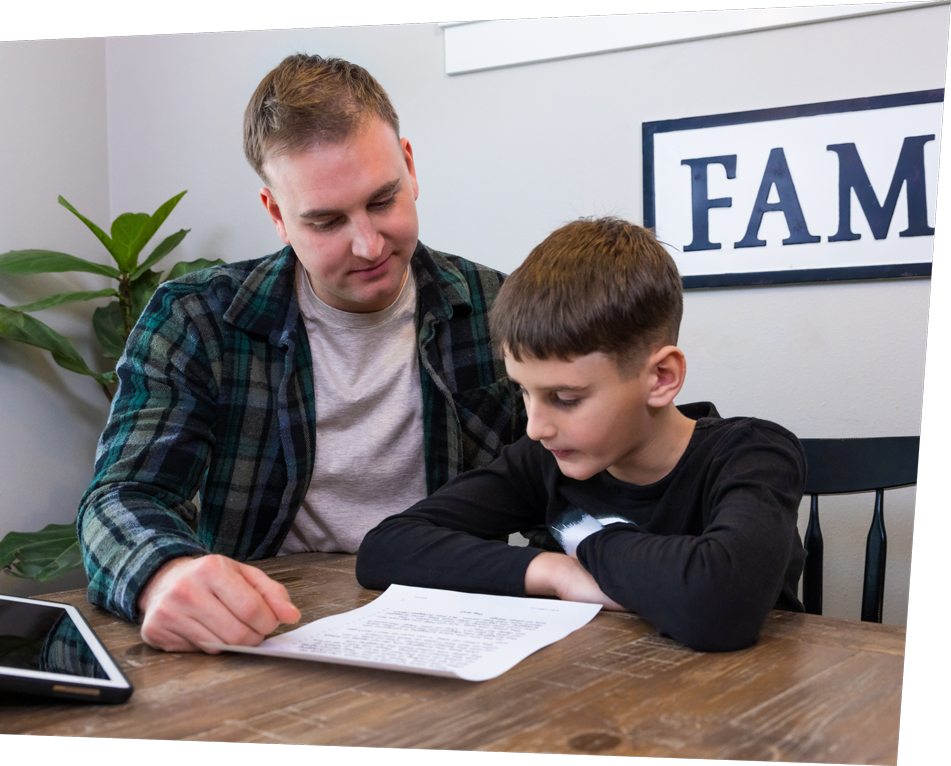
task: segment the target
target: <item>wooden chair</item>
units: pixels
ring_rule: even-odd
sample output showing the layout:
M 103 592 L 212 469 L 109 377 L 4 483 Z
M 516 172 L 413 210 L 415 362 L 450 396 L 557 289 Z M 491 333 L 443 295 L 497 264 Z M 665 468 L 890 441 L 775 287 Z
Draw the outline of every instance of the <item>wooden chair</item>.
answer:
M 805 451 L 807 464 L 805 495 L 811 495 L 810 515 L 804 543 L 807 554 L 803 576 L 803 603 L 807 613 L 822 615 L 823 570 L 823 543 L 818 514 L 818 496 L 876 491 L 873 517 L 867 540 L 861 620 L 881 623 L 882 615 L 887 539 L 883 519 L 883 490 L 917 484 L 919 436 L 843 439 L 800 439 Z

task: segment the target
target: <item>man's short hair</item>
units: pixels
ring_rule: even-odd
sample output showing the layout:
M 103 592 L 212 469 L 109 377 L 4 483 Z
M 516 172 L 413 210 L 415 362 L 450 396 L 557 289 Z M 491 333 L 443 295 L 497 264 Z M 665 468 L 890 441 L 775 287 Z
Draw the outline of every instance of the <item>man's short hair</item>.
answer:
M 613 356 L 624 371 L 645 358 L 653 349 L 677 343 L 683 306 L 681 277 L 672 258 L 649 229 L 612 217 L 596 219 L 584 218 L 565 225 L 548 236 L 505 281 L 490 312 L 490 331 L 494 340 L 518 362 L 525 356 L 542 360 L 557 359 L 565 361 L 599 351 Z
M 250 100 L 244 114 L 244 149 L 247 160 L 265 183 L 269 183 L 264 171 L 264 165 L 269 156 L 301 152 L 321 143 L 338 143 L 353 135 L 373 116 L 378 116 L 390 125 L 399 138 L 399 119 L 387 94 L 377 81 L 363 68 L 339 58 L 323 58 L 316 55 L 296 54 L 287 57 L 261 81 Z

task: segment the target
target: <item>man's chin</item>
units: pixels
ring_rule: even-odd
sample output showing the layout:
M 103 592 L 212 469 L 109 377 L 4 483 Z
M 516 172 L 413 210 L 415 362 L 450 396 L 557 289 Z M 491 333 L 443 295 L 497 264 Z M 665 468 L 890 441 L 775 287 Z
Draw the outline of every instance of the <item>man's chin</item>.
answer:
M 365 307 L 356 311 L 370 312 L 383 310 L 393 304 L 400 295 L 405 281 L 404 276 L 393 280 L 389 274 L 384 274 L 379 278 L 368 283 L 352 285 L 350 292 L 350 303 Z

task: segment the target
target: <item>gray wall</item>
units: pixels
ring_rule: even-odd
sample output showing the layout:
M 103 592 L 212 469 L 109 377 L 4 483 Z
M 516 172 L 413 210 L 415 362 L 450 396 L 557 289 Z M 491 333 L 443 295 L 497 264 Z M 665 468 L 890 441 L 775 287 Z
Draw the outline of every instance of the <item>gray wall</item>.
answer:
M 109 213 L 148 210 L 182 189 L 190 190 L 165 228 L 193 228 L 176 255 L 238 260 L 270 252 L 281 246 L 256 196 L 259 183 L 240 153 L 240 121 L 247 99 L 262 75 L 288 53 L 300 51 L 342 56 L 368 67 L 387 88 L 401 115 L 402 130 L 414 146 L 420 185 L 421 236 L 426 243 L 510 271 L 550 230 L 580 215 L 616 213 L 639 221 L 642 212 L 640 124 L 645 121 L 943 87 L 949 10 L 938 7 L 451 77 L 444 75 L 442 31 L 434 25 L 119 38 L 81 43 L 99 51 L 98 115 L 108 115 L 108 164 L 101 132 L 89 131 L 98 152 L 47 163 L 40 147 L 28 158 L 30 186 L 59 185 L 22 211 L 24 236 L 11 246 L 73 247 L 87 240 L 82 232 L 60 245 L 35 237 L 43 224 L 62 211 L 55 204 L 64 163 L 95 163 L 97 172 L 72 171 L 97 180 L 83 189 L 92 213 L 105 188 L 101 175 L 108 166 Z M 724 415 L 752 414 L 776 420 L 803 437 L 918 434 L 930 282 L 921 281 L 723 290 L 687 293 L 681 344 L 689 361 L 688 382 L 679 400 L 712 399 Z M 68 458 L 56 457 L 56 498 L 21 490 L 25 469 L 0 468 L 0 532 L 67 518 L 91 472 L 93 436 L 105 416 L 94 390 L 33 355 L 3 347 L 0 386 L 30 388 L 50 414 L 26 416 L 15 388 L 17 405 L 0 407 L 4 424 L 18 433 L 55 432 L 58 450 L 69 431 L 77 446 Z M 858 617 L 861 563 L 871 499 L 826 500 L 827 571 L 826 614 Z M 886 581 L 885 622 L 905 623 L 915 490 L 899 490 L 885 499 L 890 558 Z M 23 450 L 23 463 L 48 466 L 31 475 L 30 484 L 50 485 L 50 441 L 33 438 Z M 78 73 L 87 61 L 65 43 L 18 43 L 58 50 Z M 46 99 L 60 111 L 66 96 Z M 63 124 L 62 115 L 49 129 L 54 136 Z
M 29 248 L 57 250 L 103 262 L 110 257 L 96 239 L 73 215 L 56 203 L 60 194 L 85 215 L 103 226 L 110 220 L 106 118 L 105 41 L 91 40 L 0 43 L 0 104 L 4 104 L 4 116 L 0 124 L 0 175 L 4 180 L 3 202 L 0 206 L 0 251 Z M 0 433 L 4 439 L 0 466 L 0 537 L 11 530 L 32 531 L 51 523 L 67 523 L 74 520 L 78 499 L 89 483 L 96 442 L 107 413 L 108 401 L 93 380 L 60 369 L 45 351 L 0 340 Z M 52 293 L 105 287 L 105 281 L 88 275 L 62 274 L 0 279 L 0 304 L 9 305 L 24 303 Z M 75 304 L 37 316 L 74 341 L 89 361 L 89 321 L 91 309 Z M 0 574 L 0 593 L 25 593 L 27 584 Z M 70 585 L 83 582 L 74 576 L 65 582 Z

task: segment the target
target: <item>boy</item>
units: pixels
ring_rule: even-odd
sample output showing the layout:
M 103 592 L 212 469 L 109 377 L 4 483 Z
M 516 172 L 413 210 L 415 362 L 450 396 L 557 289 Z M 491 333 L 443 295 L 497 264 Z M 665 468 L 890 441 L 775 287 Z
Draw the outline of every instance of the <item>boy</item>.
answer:
M 522 393 L 529 419 L 527 433 L 488 466 L 462 475 L 404 513 L 390 517 L 368 533 L 358 553 L 357 578 L 364 587 L 382 589 L 393 583 L 507 595 L 555 596 L 638 613 L 665 634 L 701 652 L 736 650 L 755 643 L 768 612 L 774 608 L 803 611 L 796 589 L 805 556 L 795 523 L 805 475 L 804 455 L 796 436 L 776 424 L 751 418 L 721 419 L 712 404 L 673 405 L 685 378 L 685 357 L 676 345 L 682 311 L 682 287 L 675 263 L 650 231 L 615 218 L 574 221 L 550 235 L 505 282 L 489 316 L 492 338 L 502 346 L 507 373 Z M 544 521 L 562 552 L 515 547 L 490 539 Z

